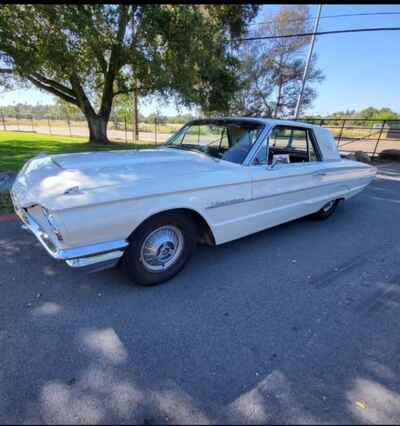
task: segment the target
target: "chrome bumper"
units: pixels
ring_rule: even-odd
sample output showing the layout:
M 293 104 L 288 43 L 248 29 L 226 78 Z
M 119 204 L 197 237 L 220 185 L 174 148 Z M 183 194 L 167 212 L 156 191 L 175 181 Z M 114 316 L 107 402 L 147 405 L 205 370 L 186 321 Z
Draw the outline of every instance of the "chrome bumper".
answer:
M 64 260 L 70 267 L 97 270 L 113 267 L 123 255 L 124 250 L 129 244 L 124 240 L 119 240 L 67 249 L 61 249 L 57 248 L 47 234 L 29 214 L 25 210 L 14 208 L 17 214 L 24 224 L 23 228 L 32 232 L 50 255 L 57 260 Z

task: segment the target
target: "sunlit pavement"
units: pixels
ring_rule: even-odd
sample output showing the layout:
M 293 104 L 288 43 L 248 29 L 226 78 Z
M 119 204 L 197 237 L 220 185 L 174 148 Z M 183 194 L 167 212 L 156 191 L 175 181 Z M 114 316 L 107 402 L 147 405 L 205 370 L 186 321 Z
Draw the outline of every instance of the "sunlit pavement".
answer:
M 147 289 L 132 286 L 119 268 L 90 275 L 72 270 L 50 258 L 31 235 L 22 230 L 17 222 L 0 222 L 0 423 L 138 423 L 142 424 L 231 422 L 236 423 L 400 423 L 400 166 L 389 165 L 381 169 L 380 176 L 366 191 L 339 207 L 334 217 L 324 222 L 303 219 L 215 248 L 200 247 L 192 260 L 180 275 L 165 285 Z

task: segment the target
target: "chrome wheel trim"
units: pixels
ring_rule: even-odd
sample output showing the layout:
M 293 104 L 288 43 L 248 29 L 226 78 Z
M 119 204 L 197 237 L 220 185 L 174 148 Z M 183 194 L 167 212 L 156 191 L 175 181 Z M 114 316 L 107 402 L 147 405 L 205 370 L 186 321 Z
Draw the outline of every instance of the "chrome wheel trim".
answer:
M 328 212 L 333 206 L 335 202 L 335 200 L 333 200 L 329 202 L 321 209 L 325 212 Z
M 166 270 L 174 265 L 182 254 L 184 246 L 184 240 L 182 231 L 174 225 L 165 225 L 154 230 L 147 236 L 142 244 L 140 252 L 140 260 L 145 268 L 151 272 L 161 272 Z

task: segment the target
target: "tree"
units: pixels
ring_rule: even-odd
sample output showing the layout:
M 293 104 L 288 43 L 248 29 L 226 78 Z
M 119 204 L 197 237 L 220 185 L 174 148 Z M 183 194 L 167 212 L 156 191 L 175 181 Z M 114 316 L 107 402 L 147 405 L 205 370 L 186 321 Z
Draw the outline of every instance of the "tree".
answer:
M 238 46 L 232 40 L 240 36 L 257 12 L 258 5 L 186 5 L 164 4 L 144 5 L 114 4 L 86 4 L 76 5 L 54 4 L 1 5 L 0 12 L 0 35 L 1 75 L 10 72 L 17 76 L 79 108 L 88 121 L 91 142 L 102 143 L 107 141 L 107 127 L 114 97 L 122 93 L 131 93 L 134 88 L 134 81 L 138 81 L 140 96 L 155 92 L 162 96 L 176 95 L 184 105 L 200 105 L 204 111 L 225 110 L 236 88 L 238 61 L 230 52 L 228 45 Z
M 389 108 L 382 108 L 379 112 L 374 118 L 380 120 L 397 120 L 399 119 L 399 115 L 397 114 Z
M 398 114 L 393 111 L 389 108 L 383 108 L 379 109 L 372 107 L 368 107 L 359 112 L 360 118 L 368 119 L 387 120 L 395 120 L 399 118 Z
M 240 81 L 239 79 L 240 88 L 236 94 L 231 105 L 231 113 L 247 116 L 262 116 L 271 117 L 273 109 L 271 98 L 274 88 L 274 81 L 272 80 L 270 70 L 266 68 L 264 54 L 259 46 L 252 46 L 248 44 L 240 48 L 241 66 Z
M 309 37 L 289 37 L 247 42 L 240 50 L 239 56 L 242 64 L 241 90 L 232 104 L 233 112 L 245 115 L 263 115 L 269 117 L 287 117 L 293 114 L 301 87 L 301 82 L 305 65 L 305 55 L 304 48 L 309 44 Z M 311 32 L 308 7 L 302 5 L 283 6 L 277 14 L 270 20 L 265 22 L 253 35 L 260 36 L 275 36 Z M 302 107 L 303 110 L 310 106 L 317 93 L 311 84 L 322 81 L 323 77 L 322 72 L 316 68 L 316 55 L 313 55 L 309 70 L 304 92 Z
M 138 135 L 139 129 L 138 125 L 140 121 L 144 119 L 144 116 L 137 110 L 137 115 L 135 110 L 135 102 L 134 95 L 130 93 L 124 93 L 119 95 L 114 98 L 112 110 L 111 114 L 111 118 L 114 122 L 114 127 L 118 129 L 119 123 L 126 121 L 133 124 L 133 129 L 136 139 L 138 139 Z M 137 123 L 135 122 L 136 114 L 137 116 Z
M 78 107 L 70 103 L 63 100 L 64 99 L 58 98 L 54 109 L 58 114 L 59 116 L 68 119 L 74 119 L 81 118 L 80 115 L 80 111 Z

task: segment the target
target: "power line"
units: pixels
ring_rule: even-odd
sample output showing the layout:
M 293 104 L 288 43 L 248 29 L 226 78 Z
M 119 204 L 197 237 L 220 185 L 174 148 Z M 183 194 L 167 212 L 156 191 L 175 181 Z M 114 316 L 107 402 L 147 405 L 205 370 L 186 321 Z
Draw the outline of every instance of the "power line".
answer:
M 321 35 L 336 34 L 345 33 L 366 32 L 389 31 L 400 31 L 400 27 L 379 27 L 377 28 L 364 28 L 341 30 L 327 31 L 302 33 L 294 34 L 283 35 L 265 36 L 251 37 L 247 38 L 235 39 L 237 41 L 250 41 L 268 39 L 286 38 L 295 37 L 303 37 L 315 35 Z
M 320 19 L 337 18 L 347 17 L 374 16 L 389 15 L 387 16 L 394 15 L 400 15 L 400 12 L 374 12 L 370 13 L 364 13 L 346 14 L 328 15 L 320 17 Z M 312 20 L 316 18 L 315 16 L 311 16 L 311 17 L 303 19 L 293 19 L 286 21 L 289 22 L 299 22 Z M 258 26 L 275 22 L 272 20 L 268 20 L 270 21 L 265 21 L 257 23 L 250 24 L 249 26 Z

